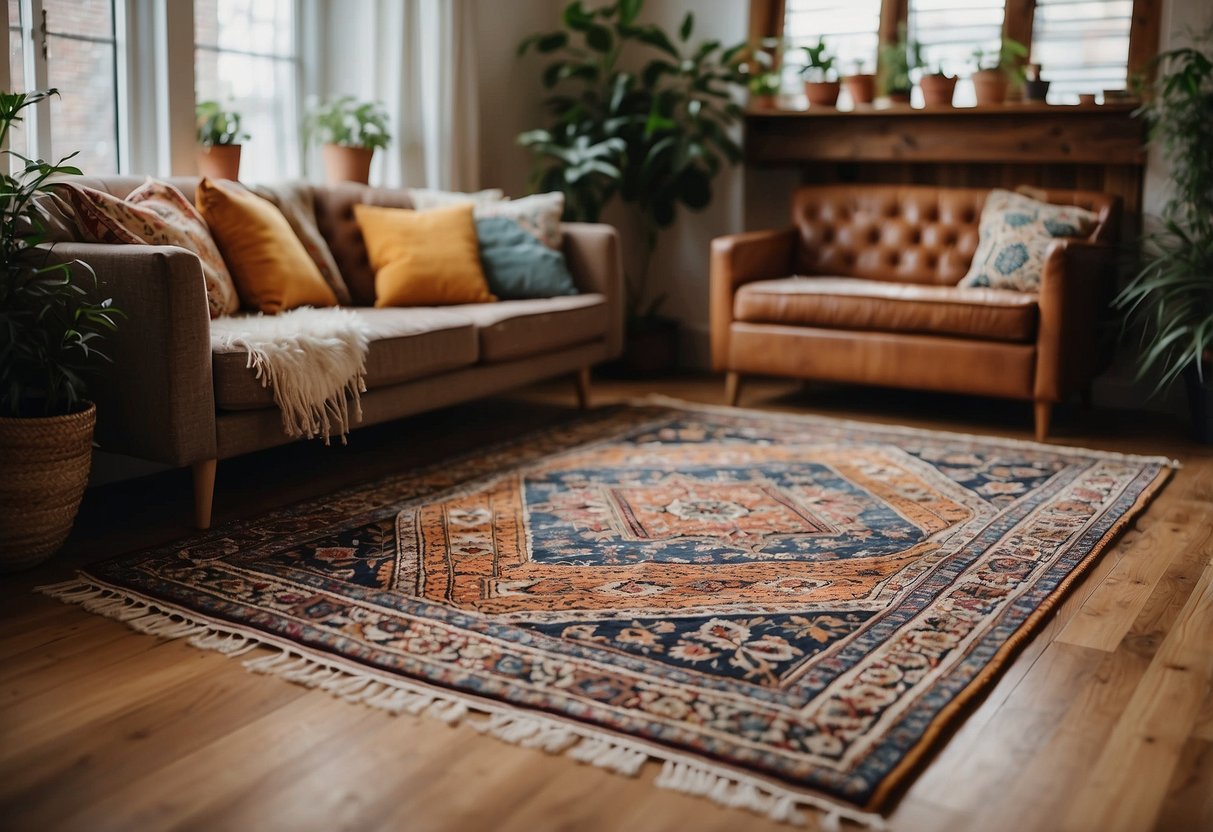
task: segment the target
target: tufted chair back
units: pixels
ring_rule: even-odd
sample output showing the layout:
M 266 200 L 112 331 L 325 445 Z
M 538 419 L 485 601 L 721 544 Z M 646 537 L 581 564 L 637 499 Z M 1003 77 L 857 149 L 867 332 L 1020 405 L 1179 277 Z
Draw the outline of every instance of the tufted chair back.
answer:
M 980 215 L 989 189 L 886 185 L 828 185 L 799 187 L 792 199 L 792 218 L 800 237 L 795 266 L 797 274 L 844 276 L 916 284 L 955 285 L 965 276 L 977 247 Z M 1054 190 L 1032 191 L 1033 198 L 1086 208 L 1099 214 L 1099 222 L 1090 239 L 1101 243 L 1116 240 L 1117 199 L 1097 192 Z

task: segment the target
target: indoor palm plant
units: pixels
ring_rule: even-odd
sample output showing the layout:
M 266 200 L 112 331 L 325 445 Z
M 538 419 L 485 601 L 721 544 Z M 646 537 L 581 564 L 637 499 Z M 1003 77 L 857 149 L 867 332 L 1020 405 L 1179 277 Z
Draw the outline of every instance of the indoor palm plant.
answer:
M 662 299 L 647 292 L 648 265 L 662 230 L 673 224 L 680 208 L 703 209 L 712 199 L 712 180 L 726 165 L 740 162 L 742 151 L 729 132 L 743 111 L 733 99 L 743 91 L 749 77 L 744 43 L 726 48 L 717 41 L 693 42 L 694 17 L 688 13 L 674 35 L 638 19 L 644 0 L 624 0 L 588 10 L 577 0 L 563 9 L 561 30 L 529 37 L 519 46 L 519 55 L 532 49 L 551 58 L 542 73 L 542 83 L 551 93 L 545 103 L 552 120 L 548 127 L 522 133 L 517 140 L 532 153 L 532 188 L 541 191 L 562 191 L 566 198 L 566 219 L 597 222 L 607 204 L 620 199 L 639 229 L 639 265 L 626 271 L 630 354 L 658 364 L 678 334 L 656 313 Z
M 828 48 L 823 39 L 818 39 L 816 44 L 801 47 L 805 57 L 805 62 L 801 69 L 806 97 L 810 106 L 835 107 L 839 95 L 841 86 L 834 68 L 836 57 Z
M 1163 53 L 1155 61 L 1158 76 L 1139 113 L 1149 123 L 1151 140 L 1161 151 L 1167 163 L 1173 189 L 1155 229 L 1142 236 L 1143 266 L 1117 299 L 1117 306 L 1126 312 L 1128 323 L 1142 335 L 1138 377 L 1157 376 L 1157 393 L 1182 376 L 1186 382 L 1196 435 L 1205 442 L 1213 441 L 1213 220 L 1213 30 L 1195 39 L 1192 45 Z
M 352 96 L 346 95 L 324 102 L 317 102 L 310 109 L 304 123 L 304 132 L 307 139 L 321 144 L 326 176 L 330 183 L 351 181 L 365 184 L 369 182 L 369 173 L 374 150 L 388 147 L 391 140 L 387 112 L 380 103 L 359 101 Z
M 908 39 L 906 26 L 903 22 L 898 27 L 897 41 L 883 44 L 879 49 L 878 74 L 878 85 L 882 95 L 895 103 L 909 103 L 913 87 L 912 72 L 924 66 L 920 44 Z
M 200 175 L 211 178 L 237 180 L 239 175 L 242 142 L 250 137 L 241 128 L 241 116 L 239 112 L 223 109 L 217 101 L 202 101 L 196 105 L 196 129 L 200 150 L 198 157 L 198 169 Z
M 997 49 L 989 49 L 975 48 L 972 54 L 975 69 L 971 76 L 977 105 L 1000 105 L 1005 102 L 1012 83 L 1020 83 L 1023 79 L 1022 59 L 1026 59 L 1028 55 L 1027 47 L 1012 38 L 1003 38 Z
M 88 478 L 96 407 L 86 399 L 85 375 L 94 362 L 105 357 L 97 348 L 105 333 L 114 329 L 118 313 L 107 299 L 94 304 L 82 283 L 96 281 L 90 268 L 82 262 L 52 262 L 38 201 L 50 177 L 81 172 L 65 163 L 70 157 L 55 164 L 27 159 L 7 149 L 0 152 L 5 163 L 0 174 L 0 253 L 3 259 L 3 276 L 0 280 L 0 569 L 10 569 L 33 565 L 57 551 L 69 533 Z M 7 147 L 11 126 L 22 121 L 22 111 L 57 92 L 53 90 L 33 93 L 0 93 L 0 147 Z

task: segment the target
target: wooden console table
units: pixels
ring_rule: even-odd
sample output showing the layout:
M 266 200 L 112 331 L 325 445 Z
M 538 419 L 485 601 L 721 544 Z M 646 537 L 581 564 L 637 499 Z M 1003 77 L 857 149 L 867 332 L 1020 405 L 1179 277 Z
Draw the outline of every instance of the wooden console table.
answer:
M 747 164 L 762 167 L 797 167 L 805 183 L 852 182 L 1012 188 L 1018 185 L 1096 190 L 1117 194 L 1125 200 L 1126 234 L 1136 234 L 1140 216 L 1145 158 L 1145 128 L 1141 120 L 1132 117 L 1133 104 L 1074 106 L 1021 103 L 990 107 L 915 109 L 906 105 L 850 110 L 749 110 L 745 117 L 745 152 Z

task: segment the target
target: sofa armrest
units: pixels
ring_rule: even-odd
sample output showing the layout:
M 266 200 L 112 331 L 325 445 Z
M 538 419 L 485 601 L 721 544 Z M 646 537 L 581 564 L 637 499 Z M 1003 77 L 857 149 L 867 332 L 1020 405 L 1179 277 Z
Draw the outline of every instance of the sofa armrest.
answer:
M 87 284 L 90 298 L 113 298 L 114 306 L 124 313 L 116 332 L 108 334 L 100 349 L 112 360 L 100 363 L 89 383 L 88 395 L 97 405 L 97 443 L 105 450 L 178 466 L 216 457 L 216 432 L 209 316 L 201 265 L 196 255 L 176 247 L 82 243 L 56 243 L 49 251 L 50 262 L 83 261 L 94 269 L 98 285 Z
M 1040 322 L 1037 338 L 1037 363 L 1034 395 L 1037 401 L 1055 402 L 1089 385 L 1100 365 L 1098 334 L 1101 317 L 1108 307 L 1114 286 L 1116 250 L 1114 246 L 1074 239 L 1058 239 L 1050 245 L 1044 260 L 1039 295 Z
M 579 291 L 585 293 L 599 293 L 606 296 L 610 321 L 606 338 L 611 358 L 617 357 L 622 353 L 624 334 L 624 315 L 625 307 L 623 270 L 618 231 L 610 225 L 591 223 L 562 223 L 564 241 L 563 250 L 574 281 Z
M 710 320 L 712 363 L 714 371 L 727 370 L 730 328 L 733 318 L 734 295 L 740 286 L 757 280 L 791 275 L 797 238 L 796 228 L 785 229 L 749 232 L 715 238 L 711 243 L 710 264 Z

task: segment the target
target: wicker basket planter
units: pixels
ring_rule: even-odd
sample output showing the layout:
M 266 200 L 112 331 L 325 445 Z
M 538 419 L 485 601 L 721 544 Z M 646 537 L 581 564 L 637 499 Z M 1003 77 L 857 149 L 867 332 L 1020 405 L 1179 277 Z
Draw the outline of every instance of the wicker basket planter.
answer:
M 84 411 L 68 415 L 40 418 L 0 418 L 0 571 L 10 571 L 31 567 L 44 561 L 60 549 L 71 530 L 89 475 L 96 408 L 91 402 Z

